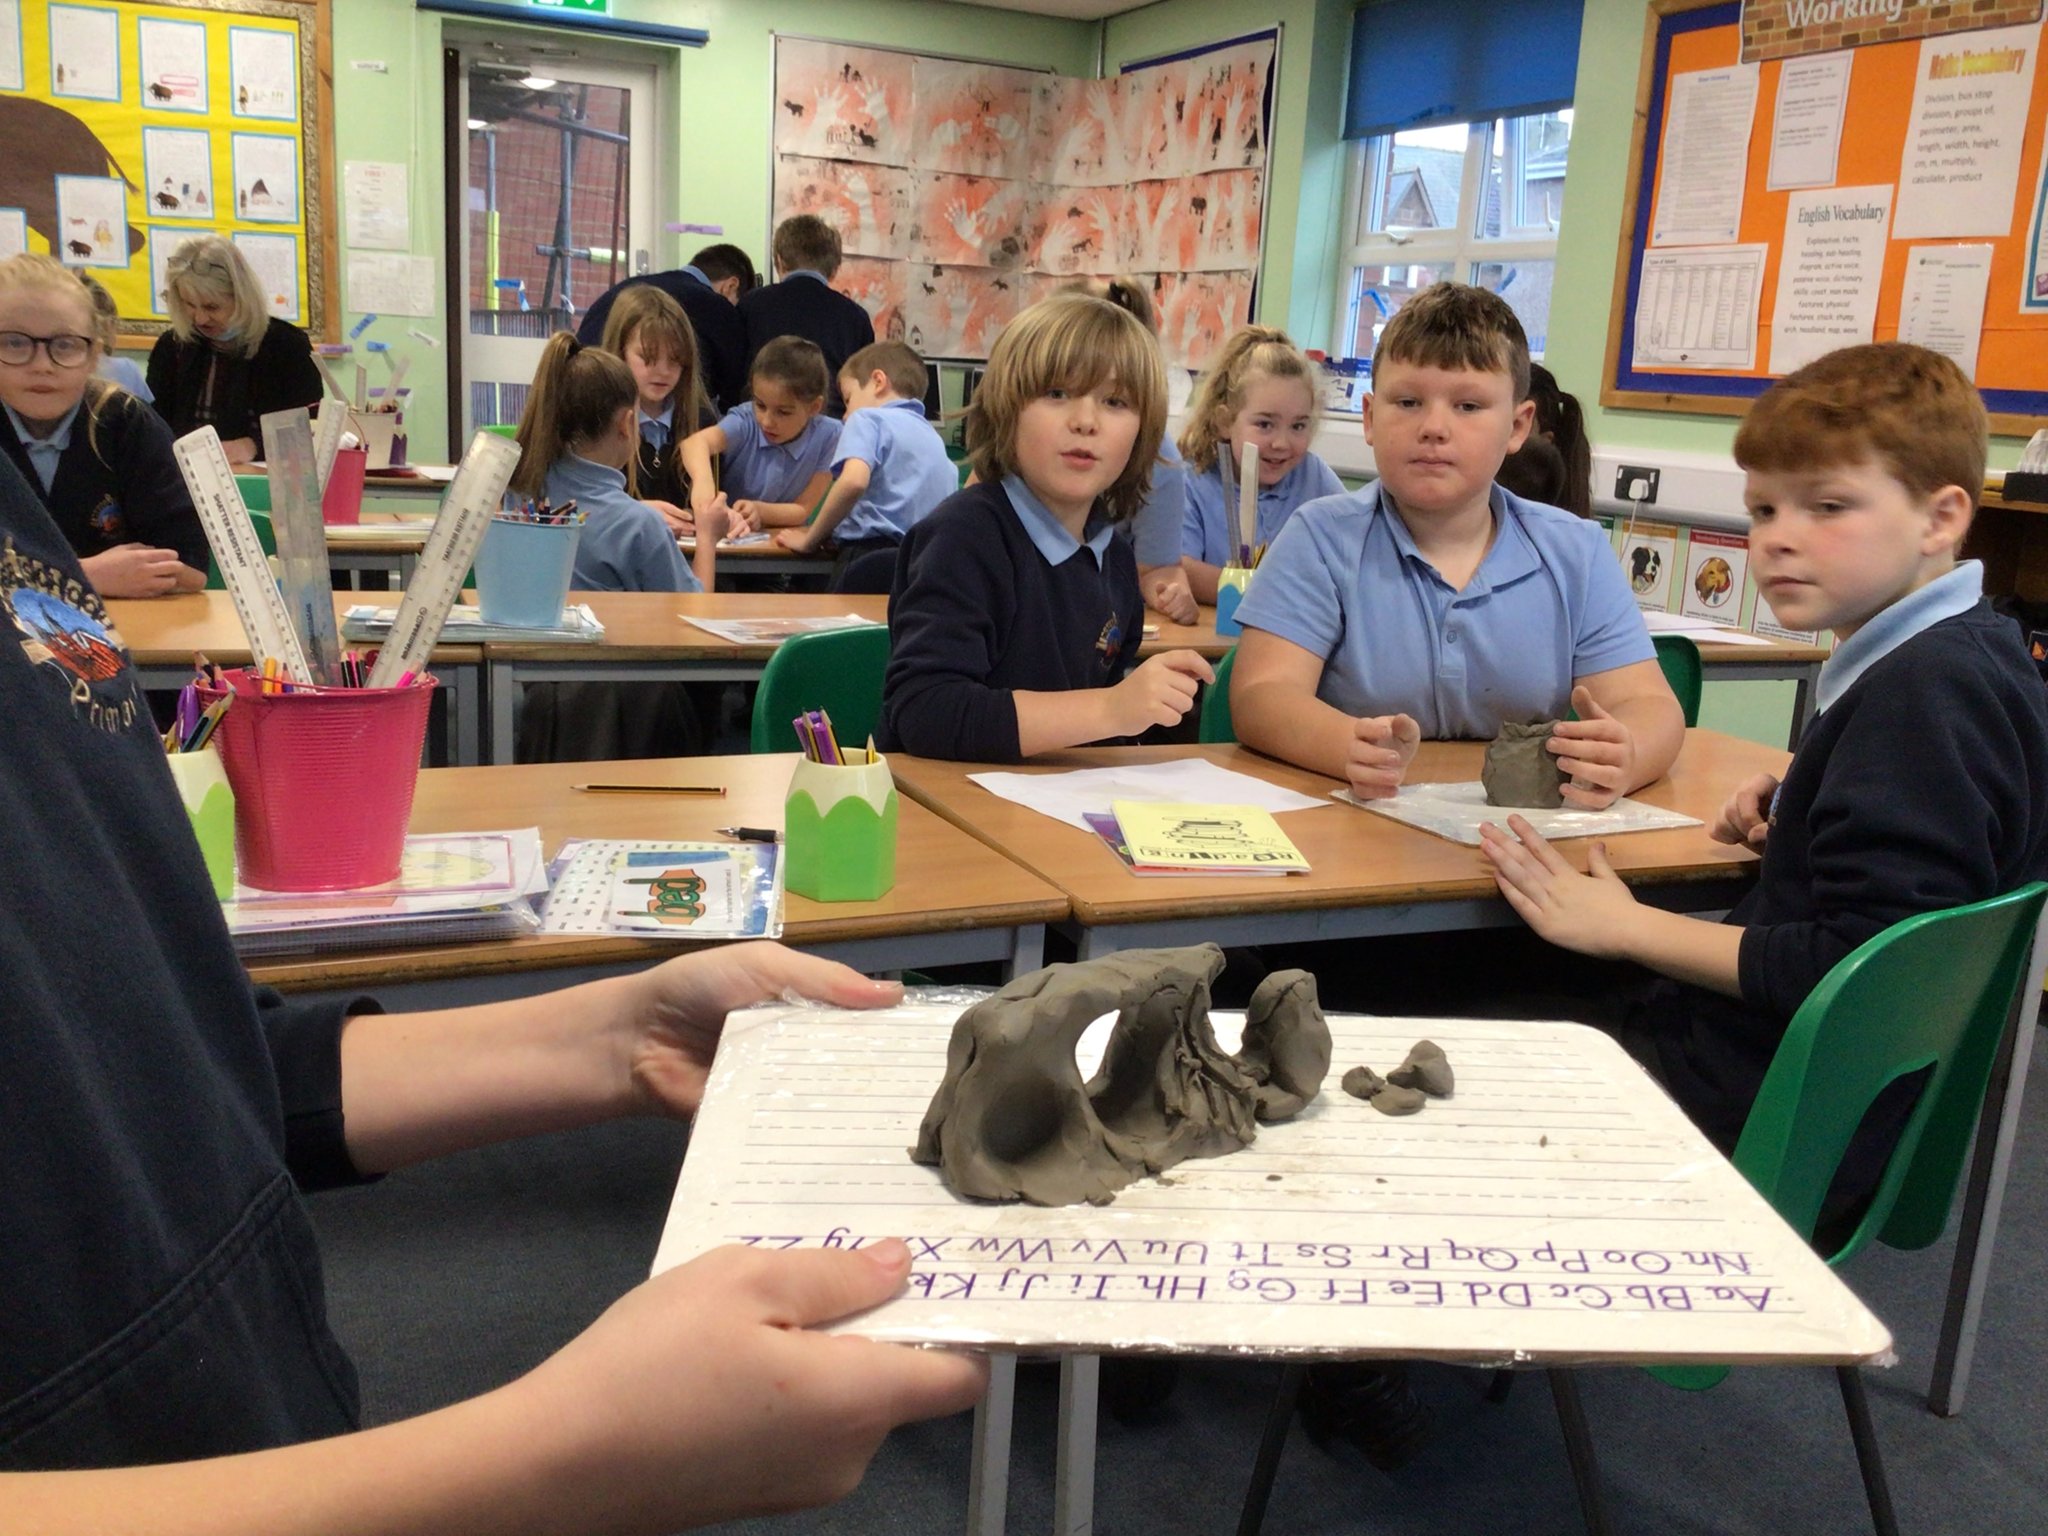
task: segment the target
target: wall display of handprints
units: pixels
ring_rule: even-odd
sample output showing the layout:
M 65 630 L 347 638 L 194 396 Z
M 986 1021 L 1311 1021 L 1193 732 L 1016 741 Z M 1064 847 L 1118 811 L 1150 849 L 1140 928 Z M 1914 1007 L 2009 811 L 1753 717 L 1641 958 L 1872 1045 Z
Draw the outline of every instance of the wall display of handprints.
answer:
M 1195 367 L 1246 313 L 1261 253 L 1267 119 L 1276 38 L 1263 35 L 1096 81 L 791 37 L 776 39 L 774 217 L 816 212 L 838 229 L 849 258 L 835 285 L 869 307 L 879 334 L 903 336 L 928 357 L 978 358 L 1016 310 L 1070 280 L 1125 271 L 1148 276 L 1156 295 L 1173 298 L 1174 318 L 1161 332 L 1170 360 Z

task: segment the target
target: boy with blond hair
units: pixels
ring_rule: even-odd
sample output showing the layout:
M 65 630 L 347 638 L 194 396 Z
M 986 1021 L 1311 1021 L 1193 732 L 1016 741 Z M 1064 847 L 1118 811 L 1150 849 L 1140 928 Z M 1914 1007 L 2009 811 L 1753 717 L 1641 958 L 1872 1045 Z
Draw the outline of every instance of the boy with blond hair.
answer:
M 1231 682 L 1232 721 L 1244 744 L 1347 782 L 1361 800 L 1395 795 L 1421 738 L 1493 738 L 1506 721 L 1561 720 L 1549 745 L 1571 780 L 1563 790 L 1567 805 L 1597 809 L 1665 773 L 1683 742 L 1684 720 L 1605 535 L 1598 525 L 1507 492 L 1494 482 L 1504 458 L 1526 439 L 1534 416 L 1527 344 L 1520 322 L 1499 295 L 1461 284 L 1439 282 L 1409 300 L 1386 326 L 1376 351 L 1364 425 L 1380 478 L 1361 492 L 1322 498 L 1300 506 L 1270 547 L 1238 613 L 1244 629 Z
M 1796 629 L 1833 629 L 1838 642 L 1818 681 L 1818 711 L 1782 780 L 1763 774 L 1736 788 L 1711 831 L 1717 840 L 1763 851 L 1759 882 L 1718 924 L 1639 906 L 1594 844 L 1588 874 L 1579 873 L 1517 816 L 1508 821 L 1518 841 L 1491 827 L 1484 845 L 1503 895 L 1543 939 L 1585 954 L 1634 961 L 1668 977 L 1623 1025 L 1633 1048 L 1718 1146 L 1732 1148 L 1790 1017 L 1837 961 L 1886 928 L 1914 914 L 1980 901 L 2048 874 L 2048 697 L 2014 627 L 1983 599 L 1981 563 L 1957 559 L 1983 479 L 1988 421 L 1976 390 L 1951 360 L 1915 345 L 1888 342 L 1835 351 L 1779 381 L 1754 404 L 1735 441 L 1750 518 L 1750 569 L 1779 622 Z M 1845 1214 L 1873 1187 L 1918 1086 L 1908 1079 L 1888 1090 L 1845 1160 L 1830 1207 Z

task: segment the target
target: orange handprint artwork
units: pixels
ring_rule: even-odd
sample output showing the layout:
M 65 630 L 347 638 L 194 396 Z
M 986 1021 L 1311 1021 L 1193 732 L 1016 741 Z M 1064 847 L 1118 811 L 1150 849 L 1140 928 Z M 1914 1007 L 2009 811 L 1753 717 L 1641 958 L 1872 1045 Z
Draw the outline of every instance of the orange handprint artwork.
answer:
M 1120 187 L 1095 188 L 1055 189 L 1046 206 L 1044 232 L 1039 241 L 1038 269 L 1061 275 L 1113 274 L 1127 264 L 1131 190 Z
M 780 153 L 904 166 L 910 164 L 909 141 L 913 93 L 912 59 L 904 53 L 779 38 L 776 44 L 775 149 Z
M 910 224 L 908 247 L 911 258 L 939 265 L 989 266 L 1004 269 L 1020 268 L 1037 248 L 1041 220 L 1042 189 L 1030 183 L 930 172 L 915 173 L 914 215 Z
M 822 217 L 839 234 L 846 253 L 888 258 L 902 254 L 910 222 L 911 172 L 897 167 L 780 155 L 774 184 L 774 219 L 777 224 L 793 214 L 808 213 Z
M 915 61 L 914 163 L 920 168 L 1016 180 L 1025 176 L 1028 162 L 1034 76 L 1024 71 L 919 57 Z
M 866 257 L 850 257 L 842 261 L 830 284 L 833 288 L 860 303 L 870 314 L 878 340 L 900 340 L 904 339 L 903 289 L 907 266 L 904 262 Z
M 1016 275 L 983 268 L 914 265 L 908 269 L 904 288 L 905 342 L 924 357 L 985 358 L 997 334 L 1019 310 L 1021 300 Z

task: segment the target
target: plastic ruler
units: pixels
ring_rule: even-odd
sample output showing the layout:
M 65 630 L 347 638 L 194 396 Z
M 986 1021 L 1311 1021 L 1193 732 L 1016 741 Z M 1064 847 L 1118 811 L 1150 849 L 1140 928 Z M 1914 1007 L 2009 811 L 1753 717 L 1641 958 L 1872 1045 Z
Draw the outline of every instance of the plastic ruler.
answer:
M 347 413 L 337 405 L 332 409 L 322 408 L 318 414 L 314 429 L 315 458 L 320 492 L 324 497 L 342 438 L 348 427 Z
M 317 450 L 308 411 L 304 407 L 262 415 L 259 422 L 271 492 L 273 521 L 281 567 L 281 584 L 285 608 L 302 643 L 313 682 L 338 687 L 345 681 L 341 666 L 342 647 L 336 616 L 316 463 Z
M 303 651 L 215 428 L 208 424 L 174 442 L 174 456 L 207 533 L 209 543 L 241 622 L 256 665 L 269 656 L 278 659 L 287 680 L 312 682 Z
M 492 517 L 497 513 L 521 452 L 516 441 L 496 434 L 478 432 L 460 462 L 399 607 L 393 626 L 366 683 L 371 687 L 394 686 L 401 676 L 423 670 Z

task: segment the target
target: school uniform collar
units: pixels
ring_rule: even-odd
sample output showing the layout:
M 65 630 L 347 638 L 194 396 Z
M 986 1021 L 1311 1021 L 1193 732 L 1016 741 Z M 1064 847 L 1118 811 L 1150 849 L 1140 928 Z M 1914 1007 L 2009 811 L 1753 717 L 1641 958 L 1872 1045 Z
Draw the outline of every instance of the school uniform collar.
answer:
M 1116 531 L 1114 525 L 1098 512 L 1092 512 L 1084 528 L 1084 538 L 1078 541 L 1018 475 L 1005 476 L 1001 484 L 1014 512 L 1034 546 L 1050 566 L 1058 567 L 1084 547 L 1094 554 L 1098 569 L 1102 566 L 1107 548 Z
M 829 286 L 829 280 L 823 273 L 813 269 L 797 269 L 784 274 L 784 282 L 800 277 L 805 277 L 813 279 L 822 285 Z
M 646 437 L 650 427 L 658 426 L 662 432 L 662 443 L 665 445 L 673 435 L 674 398 L 659 414 L 650 414 L 636 405 L 637 423 L 642 436 Z
M 714 286 L 706 274 L 693 264 L 685 264 L 679 270 L 687 277 L 709 289 Z
M 1821 669 L 1816 687 L 1816 714 L 1821 713 L 1840 698 L 1870 667 L 1904 643 L 1935 624 L 1972 610 L 1983 597 L 1983 566 L 1979 560 L 1965 560 L 1949 572 L 1882 609 L 1834 650 Z
M 1456 595 L 1461 599 L 1475 597 L 1506 586 L 1541 570 L 1541 561 L 1516 512 L 1517 499 L 1496 484 L 1489 499 L 1495 526 L 1494 540 L 1470 582 Z M 1420 551 L 1410 530 L 1397 512 L 1382 482 L 1376 482 L 1376 512 L 1387 526 L 1399 555 L 1433 580 L 1443 581 L 1432 562 Z
M 1296 486 L 1306 470 L 1307 460 L 1305 456 L 1277 482 L 1270 486 L 1259 485 L 1255 494 L 1259 503 L 1277 502 L 1292 495 Z M 1224 487 L 1226 512 L 1234 520 L 1236 508 L 1234 480 L 1225 480 L 1222 456 L 1224 449 L 1219 451 L 1218 460 L 1209 475 Z
M 622 492 L 626 483 L 624 471 L 585 458 L 572 452 L 564 454 L 550 470 L 550 479 L 556 481 L 556 488 L 566 491 L 579 499 L 588 496 Z
M 0 403 L 0 408 L 5 410 L 12 428 L 42 482 L 46 492 L 52 489 L 60 461 L 70 442 L 72 432 L 82 405 L 82 400 L 61 418 L 52 432 L 40 437 L 33 434 L 22 417 L 10 406 Z
M 911 410 L 921 419 L 925 418 L 925 409 L 922 401 L 899 397 L 888 401 L 880 402 L 876 408 L 897 408 Z

